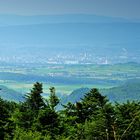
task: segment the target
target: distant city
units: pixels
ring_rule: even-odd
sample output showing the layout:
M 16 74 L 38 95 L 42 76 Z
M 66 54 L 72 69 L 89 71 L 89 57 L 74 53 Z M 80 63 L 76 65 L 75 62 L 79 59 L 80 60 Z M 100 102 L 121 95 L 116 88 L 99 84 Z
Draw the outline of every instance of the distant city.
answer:
M 128 53 L 125 49 L 121 49 L 123 50 L 122 52 L 110 55 L 108 54 L 96 54 L 98 55 L 89 52 L 85 53 L 85 52 L 83 53 L 81 52 L 73 54 L 61 53 L 55 53 L 52 55 L 44 56 L 43 54 L 42 56 L 36 55 L 27 54 L 15 56 L 14 55 L 6 56 L 0 56 L 0 63 L 20 63 L 26 64 L 31 63 L 51 64 L 104 64 L 102 65 L 111 64 L 119 63 L 136 62 L 140 62 L 139 52 L 136 52 L 139 54 L 134 53 L 136 54 Z

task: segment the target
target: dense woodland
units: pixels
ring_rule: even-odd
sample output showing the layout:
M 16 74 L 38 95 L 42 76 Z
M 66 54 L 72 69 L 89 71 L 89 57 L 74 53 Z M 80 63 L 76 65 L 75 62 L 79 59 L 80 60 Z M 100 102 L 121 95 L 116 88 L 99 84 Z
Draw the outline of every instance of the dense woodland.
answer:
M 63 109 L 58 111 L 57 106 L 61 104 L 61 100 L 56 96 L 54 87 L 50 87 L 50 94 L 49 98 L 45 99 L 42 97 L 43 89 L 42 83 L 36 82 L 30 92 L 31 93 L 26 94 L 24 102 L 19 103 L 6 101 L 7 100 L 0 99 L 0 140 L 62 140 L 140 140 L 140 102 L 128 102 L 121 104 L 117 103 L 111 104 L 107 98 L 107 97 L 102 95 L 98 90 L 94 88 L 89 91 L 79 102 L 73 103 L 70 102 L 66 105 L 62 105 Z

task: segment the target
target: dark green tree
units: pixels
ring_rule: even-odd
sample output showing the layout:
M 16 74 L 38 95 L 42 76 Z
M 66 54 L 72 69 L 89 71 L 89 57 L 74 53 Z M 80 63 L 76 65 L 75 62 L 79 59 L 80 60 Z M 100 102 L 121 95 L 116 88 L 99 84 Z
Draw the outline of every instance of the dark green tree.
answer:
M 37 111 L 42 108 L 46 106 L 43 99 L 41 95 L 42 92 L 43 94 L 43 90 L 42 83 L 36 82 L 33 86 L 32 90 L 31 91 L 31 92 L 26 95 L 26 103 L 31 110 L 33 111 Z
M 93 119 L 91 118 L 98 116 L 96 115 L 100 114 L 98 113 L 103 111 L 105 106 L 108 102 L 108 98 L 107 100 L 106 96 L 101 95 L 101 93 L 95 88 L 94 88 L 90 90 L 91 91 L 87 93 L 81 101 L 82 102 L 77 102 L 76 105 L 76 107 L 78 119 L 79 120 L 82 122 L 84 122 L 87 120 Z
M 59 101 L 58 97 L 56 96 L 55 89 L 56 88 L 52 87 L 50 89 L 50 94 L 49 101 L 51 109 L 56 109 L 54 108 L 58 105 Z
M 127 103 L 119 104 L 117 103 L 115 108 L 116 114 L 116 118 L 117 118 L 116 122 L 116 126 L 115 131 L 116 129 L 117 140 L 139 140 L 140 138 L 140 102 L 130 102 L 128 101 Z
M 59 100 L 57 96 L 55 94 L 55 89 L 56 88 L 52 87 L 50 89 L 50 94 L 49 99 L 46 100 L 46 106 L 40 109 L 37 117 L 33 126 L 35 130 L 39 131 L 44 135 L 49 134 L 52 139 L 54 139 L 56 134 L 59 134 L 60 130 L 59 132 L 59 116 L 55 109 L 55 108 L 59 102 Z
M 42 83 L 36 82 L 33 86 L 33 87 L 30 93 L 29 93 L 25 96 L 25 100 L 24 102 L 19 104 L 19 106 L 13 114 L 11 119 L 13 120 L 16 125 L 16 127 L 20 127 L 24 129 L 31 129 L 32 126 L 35 120 L 35 118 L 37 118 L 39 110 L 45 107 L 46 106 L 42 97 L 41 94 L 43 92 Z
M 7 138 L 9 137 L 10 139 L 13 135 L 14 127 L 13 123 L 10 119 L 11 116 L 17 106 L 17 104 L 13 102 L 6 101 L 0 98 L 0 139 L 2 140 L 7 137 Z

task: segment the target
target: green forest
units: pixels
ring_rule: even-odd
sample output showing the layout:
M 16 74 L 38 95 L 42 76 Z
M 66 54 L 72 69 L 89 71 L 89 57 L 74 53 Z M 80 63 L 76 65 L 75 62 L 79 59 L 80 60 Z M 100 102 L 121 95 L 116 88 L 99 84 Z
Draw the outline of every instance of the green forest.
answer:
M 50 93 L 49 98 L 43 98 L 42 94 L 43 92 L 43 83 L 36 82 L 30 92 L 25 95 L 23 102 L 16 102 L 0 99 L 0 140 L 140 140 L 140 102 L 136 101 L 128 101 L 124 103 L 111 103 L 106 96 L 102 95 L 96 88 L 92 88 L 89 92 L 85 94 L 83 98 L 79 101 L 75 103 L 68 102 L 65 106 L 62 104 L 60 99 L 56 95 L 55 88 L 53 87 L 50 88 Z M 62 106 L 61 110 L 56 109 L 58 105 Z

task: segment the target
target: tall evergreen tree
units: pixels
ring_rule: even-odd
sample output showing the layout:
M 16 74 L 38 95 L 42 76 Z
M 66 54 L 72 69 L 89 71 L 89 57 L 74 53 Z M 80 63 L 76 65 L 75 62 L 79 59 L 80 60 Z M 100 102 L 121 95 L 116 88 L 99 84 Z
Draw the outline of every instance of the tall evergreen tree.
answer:
M 84 97 L 81 102 L 83 111 L 82 115 L 83 113 L 85 121 L 87 119 L 89 119 L 93 117 L 98 114 L 100 110 L 103 110 L 104 106 L 107 104 L 108 100 L 106 97 L 106 96 L 101 95 L 101 93 L 97 90 L 99 89 L 94 88 L 90 90 L 91 91 L 87 93 Z
M 36 82 L 33 86 L 32 90 L 31 91 L 31 92 L 26 95 L 26 102 L 29 108 L 33 111 L 33 110 L 36 111 L 37 111 L 41 108 L 46 106 L 41 95 L 42 92 L 43 94 L 43 90 L 42 83 Z
M 56 97 L 55 89 L 56 88 L 52 87 L 50 89 L 50 94 L 49 101 L 51 109 L 54 109 L 57 105 L 59 102 L 59 100 L 57 96 Z
M 28 93 L 25 97 L 25 101 L 19 105 L 19 106 L 15 112 L 13 113 L 12 118 L 12 119 L 15 123 L 17 127 L 18 127 L 29 129 L 31 128 L 34 122 L 36 117 L 38 116 L 39 110 L 45 107 L 46 106 L 41 95 L 42 91 L 43 93 L 42 83 L 36 82 L 33 86 L 33 87 L 30 93 Z

